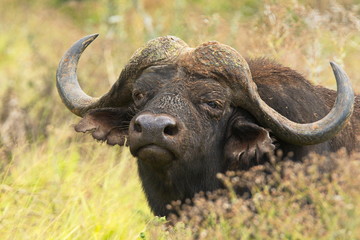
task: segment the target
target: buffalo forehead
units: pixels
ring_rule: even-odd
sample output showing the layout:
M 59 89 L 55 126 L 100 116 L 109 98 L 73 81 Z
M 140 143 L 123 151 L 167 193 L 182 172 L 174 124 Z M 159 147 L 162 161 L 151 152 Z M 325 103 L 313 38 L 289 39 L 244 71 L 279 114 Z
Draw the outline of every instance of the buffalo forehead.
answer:
M 214 98 L 228 98 L 230 94 L 229 88 L 221 82 L 217 80 L 200 75 L 191 73 L 182 67 L 174 65 L 163 65 L 159 66 L 154 66 L 147 68 L 139 78 L 135 86 L 141 87 L 142 86 L 152 90 L 156 89 L 163 94 L 170 94 L 163 99 L 173 98 L 176 94 L 188 92 L 190 93 L 185 95 L 191 97 L 200 96 Z M 169 102 L 168 100 L 163 102 Z
M 174 79 L 175 77 L 178 73 L 177 67 L 173 65 L 162 65 L 158 66 L 152 66 L 144 70 L 140 76 L 139 76 L 135 82 L 135 88 L 140 87 L 145 87 L 153 89 L 154 88 L 158 88 L 164 86 L 164 84 L 170 80 Z
M 143 71 L 142 75 L 160 75 L 167 78 L 171 78 L 175 75 L 177 74 L 178 70 L 177 71 L 177 66 L 173 64 L 167 64 L 165 65 L 159 65 L 151 66 L 147 68 Z

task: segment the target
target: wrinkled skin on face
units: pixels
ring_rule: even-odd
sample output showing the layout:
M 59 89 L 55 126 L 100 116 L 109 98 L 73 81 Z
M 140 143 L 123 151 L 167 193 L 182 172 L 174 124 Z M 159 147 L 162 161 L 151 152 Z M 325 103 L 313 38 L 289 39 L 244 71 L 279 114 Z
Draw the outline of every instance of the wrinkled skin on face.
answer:
M 215 174 L 234 168 L 239 169 L 239 163 L 245 169 L 252 165 L 264 161 L 265 154 L 274 149 L 268 131 L 258 126 L 247 112 L 234 108 L 231 103 L 229 88 L 210 78 L 188 72 L 185 68 L 173 65 L 147 67 L 135 81 L 132 92 L 134 104 L 130 108 L 106 109 L 99 109 L 91 111 L 76 127 L 76 131 L 88 131 L 92 129 L 92 134 L 96 139 L 106 141 L 110 144 L 124 144 L 124 135 L 128 133 L 128 142 L 131 152 L 137 159 L 139 173 L 147 199 L 151 208 L 156 215 L 163 216 L 170 214 L 165 206 L 172 201 L 190 199 L 199 191 L 211 191 L 222 187 Z

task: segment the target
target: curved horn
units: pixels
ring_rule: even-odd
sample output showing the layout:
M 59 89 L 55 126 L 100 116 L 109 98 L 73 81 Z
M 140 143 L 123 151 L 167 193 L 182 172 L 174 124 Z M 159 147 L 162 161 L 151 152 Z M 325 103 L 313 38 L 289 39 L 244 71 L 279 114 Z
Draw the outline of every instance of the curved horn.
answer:
M 249 95 L 252 101 L 251 101 L 256 107 L 253 106 L 253 111 L 248 110 L 261 122 L 271 129 L 273 133 L 281 139 L 287 142 L 298 145 L 307 145 L 320 143 L 328 140 L 334 137 L 337 133 L 343 129 L 349 120 L 353 110 L 354 102 L 354 95 L 349 78 L 344 71 L 335 62 L 330 62 L 332 68 L 337 82 L 337 97 L 334 105 L 330 112 L 323 118 L 313 123 L 304 124 L 296 123 L 286 118 L 270 107 L 261 99 L 256 89 L 254 86 L 250 87 Z M 252 80 L 250 84 L 255 84 Z
M 81 39 L 74 43 L 72 47 L 65 53 L 60 62 L 56 73 L 57 87 L 60 96 L 62 100 L 69 110 L 75 114 L 79 116 L 83 116 L 88 107 L 92 105 L 98 101 L 98 98 L 94 98 L 87 95 L 81 88 L 78 81 L 76 73 L 78 61 L 82 53 L 85 49 L 99 34 L 92 34 Z

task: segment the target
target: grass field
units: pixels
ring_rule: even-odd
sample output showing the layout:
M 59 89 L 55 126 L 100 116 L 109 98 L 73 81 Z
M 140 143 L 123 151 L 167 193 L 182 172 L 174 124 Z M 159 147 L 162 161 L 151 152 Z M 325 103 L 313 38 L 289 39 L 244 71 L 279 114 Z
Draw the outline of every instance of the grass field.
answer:
M 360 181 L 359 154 L 349 157 L 342 154 L 334 155 L 330 160 L 314 156 L 304 166 L 294 165 L 273 165 L 273 180 L 252 186 L 255 197 L 252 202 L 221 195 L 215 206 L 199 197 L 195 210 L 184 210 L 184 218 L 172 228 L 165 219 L 154 217 L 147 206 L 137 175 L 135 159 L 131 157 L 128 148 L 112 147 L 96 142 L 90 136 L 74 133 L 72 125 L 80 120 L 68 111 L 61 102 L 55 86 L 55 72 L 62 55 L 73 42 L 86 35 L 98 32 L 100 36 L 85 53 L 80 62 L 78 73 L 83 88 L 89 95 L 100 96 L 107 91 L 135 50 L 154 37 L 172 34 L 181 38 L 193 47 L 205 41 L 216 40 L 234 47 L 244 56 L 251 57 L 265 56 L 297 70 L 313 82 L 335 89 L 335 81 L 328 61 L 332 60 L 343 66 L 351 80 L 356 91 L 360 92 L 359 60 L 360 56 L 360 0 L 327 1 L 293 0 L 230 0 L 226 1 L 186 0 L 77 0 L 0 0 L 0 239 L 194 239 L 320 239 L 360 239 Z M 335 166 L 322 175 L 321 166 L 327 165 L 329 161 Z M 279 178 L 279 170 L 290 169 L 286 179 Z M 211 206 L 215 211 L 207 211 Z

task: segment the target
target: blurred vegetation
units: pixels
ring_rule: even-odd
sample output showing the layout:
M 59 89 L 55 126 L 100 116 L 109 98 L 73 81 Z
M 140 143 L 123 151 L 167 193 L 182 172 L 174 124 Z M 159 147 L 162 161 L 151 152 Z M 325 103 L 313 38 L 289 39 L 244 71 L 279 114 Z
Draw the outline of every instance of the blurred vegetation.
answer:
M 265 56 L 298 70 L 315 84 L 320 84 L 335 89 L 335 82 L 328 61 L 333 60 L 343 65 L 351 80 L 356 91 L 360 93 L 360 77 L 358 73 L 360 54 L 360 0 L 331 1 L 327 0 L 267 0 L 263 1 L 247 0 L 210 1 L 204 0 L 96 0 L 1 0 L 0 5 L 0 220 L 0 239 L 157 239 L 156 230 L 165 233 L 158 238 L 169 239 L 183 239 L 184 233 L 189 239 L 197 230 L 184 224 L 182 229 L 164 230 L 164 219 L 155 218 L 148 209 L 137 177 L 135 160 L 130 156 L 127 148 L 111 147 L 94 142 L 90 137 L 74 134 L 72 124 L 79 120 L 62 105 L 55 86 L 55 72 L 61 56 L 73 42 L 88 34 L 99 32 L 100 36 L 85 53 L 80 62 L 78 75 L 85 91 L 91 95 L 100 96 L 108 90 L 134 51 L 151 38 L 164 35 L 176 35 L 192 46 L 211 40 L 216 40 L 232 46 L 245 56 L 252 57 Z M 310 232 L 286 224 L 297 214 L 307 214 L 305 210 L 284 211 L 285 206 L 270 198 L 258 199 L 265 206 L 254 225 L 244 224 L 245 218 L 226 219 L 208 232 L 207 238 L 228 239 L 233 231 L 222 232 L 235 227 L 243 239 L 264 239 L 264 231 L 257 231 L 268 223 L 280 235 L 268 235 L 286 239 L 328 239 L 360 239 L 358 211 L 341 212 L 341 205 L 315 197 L 316 204 L 323 207 L 325 216 L 321 215 L 314 217 L 322 224 L 315 224 Z M 359 191 L 350 190 L 335 181 L 335 185 L 325 182 L 329 192 L 339 190 L 344 201 L 353 204 L 360 202 Z M 356 179 L 356 174 L 346 180 L 352 187 Z M 290 204 L 291 199 L 286 193 L 284 203 Z M 295 198 L 302 192 L 294 191 Z M 316 186 L 310 190 L 316 194 Z

